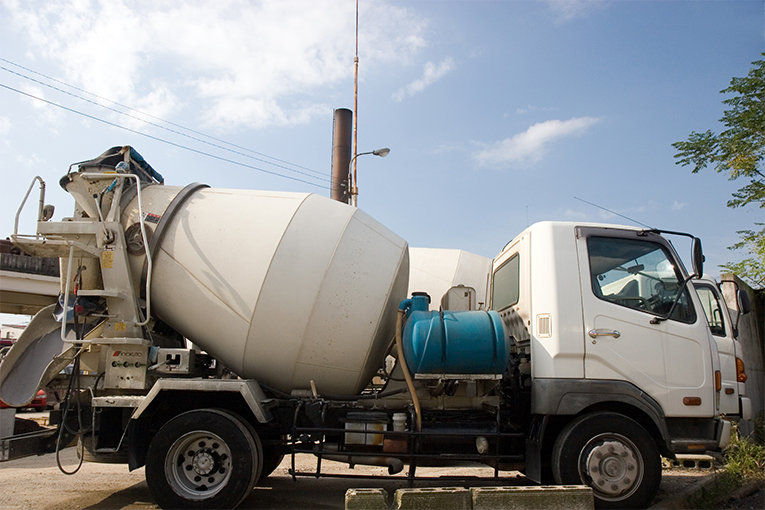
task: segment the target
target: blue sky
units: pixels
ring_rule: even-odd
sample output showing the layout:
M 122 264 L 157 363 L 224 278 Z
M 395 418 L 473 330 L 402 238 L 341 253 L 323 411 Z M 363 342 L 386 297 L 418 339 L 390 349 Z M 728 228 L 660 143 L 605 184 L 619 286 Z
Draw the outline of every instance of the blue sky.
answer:
M 761 209 L 728 209 L 729 193 L 744 185 L 709 171 L 696 175 L 674 163 L 672 143 L 687 138 L 691 131 L 721 130 L 723 90 L 734 76 L 744 76 L 765 49 L 765 4 L 761 1 L 360 1 L 358 152 L 390 146 L 389 157 L 362 156 L 358 161 L 359 206 L 416 247 L 462 248 L 491 258 L 528 224 L 542 220 L 628 222 L 575 199 L 580 198 L 657 228 L 691 232 L 703 239 L 709 273 L 718 274 L 717 264 L 742 258 L 726 248 L 738 240 L 736 232 L 765 220 Z M 48 181 L 48 201 L 57 206 L 56 218 L 69 215 L 74 203 L 56 184 L 71 163 L 92 158 L 114 145 L 133 145 L 173 186 L 203 181 L 212 187 L 304 191 L 328 195 L 333 108 L 352 108 L 355 1 L 130 1 L 126 0 L 34 2 L 0 1 L 0 81 L 2 85 L 155 138 L 124 130 L 0 87 L 0 236 L 12 234 L 15 211 L 34 174 Z M 143 122 L 139 118 L 203 139 L 157 119 L 163 119 L 251 150 L 247 158 Z M 294 178 L 298 181 L 200 155 L 176 146 L 181 145 Z M 23 215 L 20 231 L 34 232 L 33 214 Z M 130 118 L 99 106 L 126 111 L 105 99 L 131 107 Z M 46 86 L 53 85 L 99 104 L 86 102 Z

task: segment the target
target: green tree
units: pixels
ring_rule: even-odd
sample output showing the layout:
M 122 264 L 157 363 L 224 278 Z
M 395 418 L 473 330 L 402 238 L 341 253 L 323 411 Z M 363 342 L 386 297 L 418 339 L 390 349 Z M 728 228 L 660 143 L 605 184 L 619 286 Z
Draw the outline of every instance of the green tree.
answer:
M 685 166 L 692 165 L 694 174 L 710 165 L 719 173 L 726 173 L 729 180 L 746 179 L 750 182 L 732 194 L 732 199 L 726 204 L 733 208 L 752 205 L 765 210 L 765 176 L 761 170 L 765 156 L 765 59 L 752 62 L 752 67 L 746 77 L 734 77 L 727 88 L 720 93 L 736 95 L 722 102 L 730 107 L 719 121 L 727 128 L 718 135 L 709 130 L 703 133 L 692 132 L 687 140 L 674 143 L 676 163 Z M 719 267 L 735 273 L 754 287 L 765 287 L 765 223 L 755 223 L 759 230 L 742 230 L 737 232 L 742 240 L 728 249 L 745 250 L 749 257 L 739 263 L 728 263 Z

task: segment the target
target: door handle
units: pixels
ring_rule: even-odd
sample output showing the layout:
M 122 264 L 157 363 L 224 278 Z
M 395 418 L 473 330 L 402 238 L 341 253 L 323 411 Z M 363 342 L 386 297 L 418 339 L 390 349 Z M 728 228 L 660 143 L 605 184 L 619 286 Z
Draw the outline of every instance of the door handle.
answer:
M 616 330 L 598 329 L 593 329 L 588 332 L 589 336 L 594 339 L 598 337 L 605 336 L 611 336 L 615 338 L 619 338 L 621 336 L 620 332 Z

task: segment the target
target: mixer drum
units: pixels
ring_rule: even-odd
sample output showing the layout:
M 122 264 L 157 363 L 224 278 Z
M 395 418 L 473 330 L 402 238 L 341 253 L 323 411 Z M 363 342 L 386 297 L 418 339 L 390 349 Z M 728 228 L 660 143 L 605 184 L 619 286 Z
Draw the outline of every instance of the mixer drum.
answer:
M 160 219 L 161 239 L 154 253 L 151 287 L 152 312 L 243 378 L 252 378 L 281 391 L 309 388 L 312 379 L 321 394 L 355 394 L 363 390 L 376 372 L 394 335 L 396 307 L 407 292 L 409 265 L 407 243 L 359 209 L 313 194 L 214 189 L 199 189 L 163 217 L 164 210 L 180 189 L 165 186 L 147 186 L 143 191 L 144 209 Z M 126 228 L 136 219 L 135 206 L 126 210 L 122 220 Z

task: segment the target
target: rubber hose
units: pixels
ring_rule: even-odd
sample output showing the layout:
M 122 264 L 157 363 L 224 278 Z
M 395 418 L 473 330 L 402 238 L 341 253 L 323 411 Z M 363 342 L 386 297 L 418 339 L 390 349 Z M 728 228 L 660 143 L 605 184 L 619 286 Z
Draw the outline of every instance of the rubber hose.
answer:
M 399 362 L 402 364 L 402 370 L 404 374 L 408 388 L 412 397 L 412 401 L 414 405 L 418 432 L 422 430 L 422 415 L 419 401 L 403 352 L 403 342 L 402 335 L 404 310 L 399 309 L 397 314 L 396 325 L 396 341 L 398 357 Z

